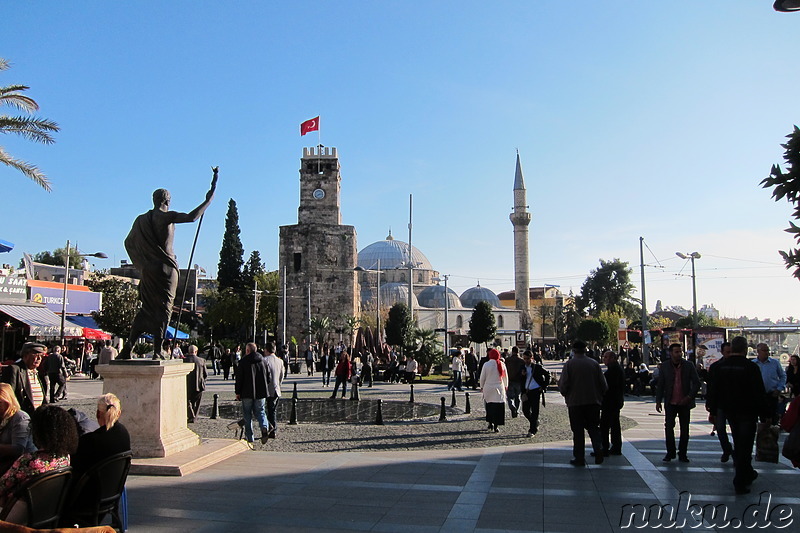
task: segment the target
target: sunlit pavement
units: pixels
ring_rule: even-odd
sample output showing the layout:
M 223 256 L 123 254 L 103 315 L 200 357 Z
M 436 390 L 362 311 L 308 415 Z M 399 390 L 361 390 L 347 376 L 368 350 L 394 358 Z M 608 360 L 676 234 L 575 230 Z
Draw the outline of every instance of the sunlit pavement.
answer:
M 537 443 L 534 437 L 529 445 L 437 451 L 303 453 L 248 452 L 184 477 L 129 477 L 129 531 L 370 531 L 403 532 L 475 531 L 484 532 L 519 531 L 613 531 L 659 526 L 677 530 L 724 529 L 795 530 L 800 520 L 800 474 L 782 456 L 779 464 L 753 463 L 760 474 L 748 495 L 735 495 L 732 485 L 733 463 L 721 464 L 719 441 L 711 435 L 702 404 L 692 412 L 689 463 L 664 462 L 663 417 L 656 413 L 651 398 L 627 397 L 623 415 L 636 419 L 638 426 L 624 432 L 623 456 L 611 456 L 602 464 L 582 468 L 570 466 L 571 442 Z M 102 382 L 75 378 L 70 383 L 70 398 L 92 398 L 102 393 Z M 320 388 L 317 379 L 301 375 L 290 376 L 287 382 L 305 390 Z M 232 389 L 232 384 L 212 375 L 208 391 Z M 385 394 L 408 395 L 407 386 L 380 384 Z M 417 385 L 418 391 L 445 391 L 443 385 Z M 557 393 L 548 393 L 548 402 L 561 401 Z M 666 505 L 665 511 L 659 520 L 656 511 Z

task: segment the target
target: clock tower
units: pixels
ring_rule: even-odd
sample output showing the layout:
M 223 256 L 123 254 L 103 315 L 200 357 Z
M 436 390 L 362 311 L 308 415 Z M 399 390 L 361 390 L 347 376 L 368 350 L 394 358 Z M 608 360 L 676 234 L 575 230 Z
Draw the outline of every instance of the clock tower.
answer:
M 356 268 L 357 262 L 357 243 L 355 227 L 341 224 L 340 195 L 341 177 L 337 149 L 319 146 L 303 149 L 300 172 L 300 198 L 297 224 L 280 227 L 279 263 L 282 280 L 286 290 L 279 308 L 278 327 L 282 328 L 285 307 L 286 323 L 285 337 L 287 342 L 294 336 L 299 344 L 306 339 L 310 319 L 327 317 L 334 321 L 343 315 L 357 316 L 360 311 Z

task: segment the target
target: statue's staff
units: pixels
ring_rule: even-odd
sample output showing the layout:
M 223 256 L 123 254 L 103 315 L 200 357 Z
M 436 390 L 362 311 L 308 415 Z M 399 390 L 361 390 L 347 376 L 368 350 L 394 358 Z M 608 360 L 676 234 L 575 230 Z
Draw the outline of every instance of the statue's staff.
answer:
M 186 277 L 183 288 L 180 302 L 179 311 L 174 330 L 173 340 L 170 349 L 170 358 L 177 344 L 178 326 L 179 326 L 190 277 L 189 272 L 193 263 L 193 258 L 204 216 L 204 212 L 199 219 L 187 269 Z M 213 175 L 211 188 L 215 189 L 218 176 L 218 166 L 216 167 L 212 167 Z M 194 298 L 196 303 L 197 296 L 196 290 Z

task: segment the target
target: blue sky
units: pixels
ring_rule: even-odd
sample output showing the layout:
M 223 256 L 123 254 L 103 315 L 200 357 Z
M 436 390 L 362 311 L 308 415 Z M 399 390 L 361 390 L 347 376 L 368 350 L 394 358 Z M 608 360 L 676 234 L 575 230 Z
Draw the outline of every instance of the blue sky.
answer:
M 245 254 L 257 248 L 270 269 L 277 268 L 278 226 L 297 223 L 301 148 L 317 144 L 317 135 L 298 136 L 301 121 L 321 114 L 321 143 L 338 148 L 342 171 L 342 222 L 357 226 L 359 249 L 385 237 L 390 227 L 397 238 L 407 240 L 408 194 L 414 194 L 414 243 L 459 293 L 479 282 L 497 292 L 513 288 L 511 208 L 516 148 L 520 150 L 533 220 L 530 227 L 531 285 L 553 284 L 576 291 L 600 258 L 629 261 L 639 291 L 639 236 L 647 242 L 647 275 L 647 304 L 691 306 L 690 268 L 673 253 L 697 251 L 698 305 L 713 304 L 727 316 L 800 317 L 800 284 L 784 269 L 777 252 L 794 244 L 784 229 L 792 212 L 786 203 L 775 203 L 758 184 L 782 158 L 781 142 L 800 119 L 796 97 L 800 76 L 794 60 L 800 45 L 800 14 L 776 14 L 769 0 L 637 1 L 359 2 L 173 2 L 24 2 L 5 5 L 0 51 L 13 68 L 0 74 L 0 84 L 25 83 L 47 117 L 62 125 L 55 146 L 42 146 L 6 137 L 0 143 L 16 157 L 37 163 L 54 182 L 50 194 L 9 168 L 0 168 L 3 187 L 1 238 L 17 244 L 1 261 L 17 263 L 23 251 L 34 253 L 77 241 L 83 252 L 105 251 L 112 257 L 95 265 L 113 266 L 126 257 L 122 242 L 135 216 L 151 208 L 151 190 L 164 186 L 172 192 L 174 209 L 188 211 L 202 200 L 213 164 L 221 167 L 216 198 L 205 217 L 194 262 L 215 274 L 229 197 L 237 202 Z M 179 227 L 175 247 L 180 265 L 187 265 L 195 228 Z

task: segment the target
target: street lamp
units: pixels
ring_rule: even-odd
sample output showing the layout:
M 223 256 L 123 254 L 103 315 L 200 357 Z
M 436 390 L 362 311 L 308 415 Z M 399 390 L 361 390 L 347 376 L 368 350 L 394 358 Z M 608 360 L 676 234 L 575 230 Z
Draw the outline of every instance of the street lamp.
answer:
M 689 254 L 685 254 L 680 252 L 676 252 L 676 255 L 682 259 L 690 259 L 692 268 L 692 280 L 693 302 L 693 335 L 692 333 L 693 342 L 692 346 L 694 350 L 696 332 L 698 325 L 697 303 L 696 288 L 695 259 L 701 258 L 701 254 L 695 251 Z
M 776 0 L 773 5 L 774 9 L 779 12 L 791 12 L 800 11 L 800 0 Z
M 380 297 L 381 277 L 382 273 L 380 259 L 377 259 L 376 265 L 376 269 L 367 269 L 357 265 L 353 270 L 361 272 L 373 272 L 377 273 L 376 305 L 376 333 L 378 336 L 378 343 L 380 344 L 381 333 L 380 324 Z
M 60 334 L 61 344 L 64 345 L 65 333 L 65 322 L 67 302 L 68 283 L 69 277 L 70 241 L 67 239 L 65 255 L 65 264 L 64 279 L 62 303 L 62 308 L 60 330 Z M 76 253 L 75 255 L 79 257 L 86 257 L 109 258 L 103 251 L 90 254 L 84 254 Z

